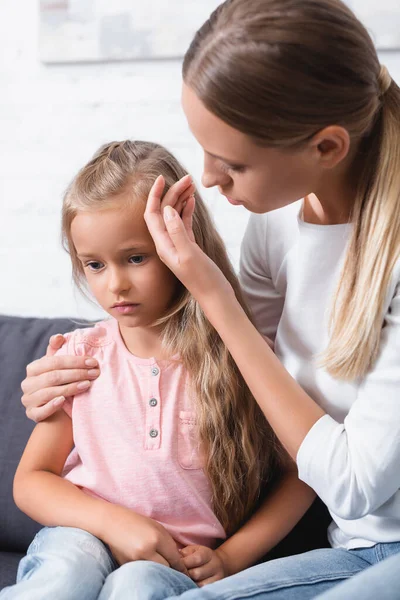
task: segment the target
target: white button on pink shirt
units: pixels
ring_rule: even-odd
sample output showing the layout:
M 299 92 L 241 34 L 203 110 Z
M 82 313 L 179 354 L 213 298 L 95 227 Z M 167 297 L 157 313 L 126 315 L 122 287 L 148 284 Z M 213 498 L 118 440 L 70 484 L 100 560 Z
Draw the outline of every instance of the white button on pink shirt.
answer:
M 213 547 L 227 535 L 212 509 L 210 484 L 202 468 L 203 462 L 196 433 L 196 417 L 187 374 L 180 362 L 138 358 L 129 352 L 120 335 L 117 320 L 111 319 L 88 329 L 78 330 L 67 335 L 68 341 L 58 353 L 92 356 L 100 363 L 101 374 L 88 391 L 67 400 L 64 407 L 68 415 L 72 418 L 75 447 L 66 461 L 63 476 L 89 494 L 123 506 L 157 521 L 165 527 L 180 546 L 199 544 Z

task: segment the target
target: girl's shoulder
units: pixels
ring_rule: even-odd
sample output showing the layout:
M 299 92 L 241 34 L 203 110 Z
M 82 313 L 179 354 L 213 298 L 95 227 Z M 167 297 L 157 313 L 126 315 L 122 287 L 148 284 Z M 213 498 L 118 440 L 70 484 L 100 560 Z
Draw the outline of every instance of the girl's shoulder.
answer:
M 67 341 L 61 350 L 64 350 L 64 354 L 71 354 L 82 355 L 87 353 L 93 356 L 96 352 L 96 349 L 101 349 L 114 343 L 115 341 L 115 326 L 112 320 L 106 320 L 95 323 L 93 326 L 84 328 L 78 328 L 64 335 Z

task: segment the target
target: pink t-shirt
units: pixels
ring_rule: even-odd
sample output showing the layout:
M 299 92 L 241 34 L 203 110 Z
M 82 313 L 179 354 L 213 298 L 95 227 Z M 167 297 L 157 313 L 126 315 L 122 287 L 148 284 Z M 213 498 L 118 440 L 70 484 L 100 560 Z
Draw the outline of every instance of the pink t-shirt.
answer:
M 101 374 L 88 391 L 67 400 L 63 408 L 72 419 L 75 446 L 65 464 L 63 476 L 89 494 L 126 507 L 157 521 L 165 527 L 180 546 L 198 544 L 213 547 L 227 535 L 212 509 L 210 484 L 202 468 L 202 458 L 195 426 L 196 420 L 193 402 L 190 393 L 187 373 L 179 362 L 139 358 L 130 353 L 122 340 L 116 320 L 111 319 L 97 324 L 92 328 L 77 330 L 67 335 L 68 341 L 58 353 L 93 356 L 100 364 Z

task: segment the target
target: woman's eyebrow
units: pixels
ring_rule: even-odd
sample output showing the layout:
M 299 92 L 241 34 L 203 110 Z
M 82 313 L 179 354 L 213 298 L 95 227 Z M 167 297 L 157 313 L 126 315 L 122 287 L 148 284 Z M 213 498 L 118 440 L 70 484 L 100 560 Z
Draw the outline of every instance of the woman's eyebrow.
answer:
M 217 155 L 205 150 L 205 153 L 210 156 L 217 159 L 222 161 L 228 164 L 238 166 L 244 166 L 243 163 L 239 163 L 239 162 L 235 160 L 231 160 L 227 158 Z

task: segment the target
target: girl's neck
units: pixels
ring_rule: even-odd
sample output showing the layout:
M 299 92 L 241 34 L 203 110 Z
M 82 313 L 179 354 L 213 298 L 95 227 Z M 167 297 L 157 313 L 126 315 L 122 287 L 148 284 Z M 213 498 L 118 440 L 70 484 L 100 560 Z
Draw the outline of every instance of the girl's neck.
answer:
M 161 332 L 160 328 L 150 327 L 128 327 L 124 326 L 119 323 L 119 328 L 121 336 L 128 350 L 135 356 L 142 358 L 151 358 L 153 357 L 159 360 L 163 360 L 168 358 L 162 346 L 161 339 Z

